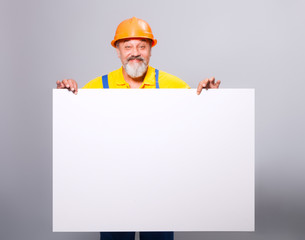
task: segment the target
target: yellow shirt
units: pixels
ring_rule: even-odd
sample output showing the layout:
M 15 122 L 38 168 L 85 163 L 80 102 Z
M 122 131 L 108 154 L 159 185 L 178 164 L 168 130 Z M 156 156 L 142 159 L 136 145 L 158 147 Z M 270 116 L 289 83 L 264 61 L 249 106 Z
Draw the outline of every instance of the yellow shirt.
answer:
M 159 87 L 162 88 L 191 88 L 186 83 L 177 77 L 162 71 L 159 71 Z M 109 88 L 130 88 L 129 84 L 124 80 L 123 72 L 122 71 L 122 67 L 118 69 L 109 73 L 108 76 L 108 80 Z M 156 88 L 155 73 L 155 68 L 148 66 L 148 69 L 146 75 L 142 84 L 139 88 Z M 96 78 L 87 83 L 83 88 L 85 89 L 90 88 L 103 88 L 102 77 L 103 76 L 100 76 Z

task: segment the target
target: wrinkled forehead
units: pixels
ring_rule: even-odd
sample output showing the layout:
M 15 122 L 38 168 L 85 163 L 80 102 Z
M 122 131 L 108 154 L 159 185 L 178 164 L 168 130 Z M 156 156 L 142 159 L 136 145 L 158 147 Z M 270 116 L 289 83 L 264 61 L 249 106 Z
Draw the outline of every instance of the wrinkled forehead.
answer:
M 116 42 L 117 47 L 120 43 L 126 44 L 128 43 L 137 45 L 141 43 L 147 43 L 151 45 L 152 44 L 152 40 L 151 39 L 141 38 L 125 38 L 127 39 L 123 39 Z

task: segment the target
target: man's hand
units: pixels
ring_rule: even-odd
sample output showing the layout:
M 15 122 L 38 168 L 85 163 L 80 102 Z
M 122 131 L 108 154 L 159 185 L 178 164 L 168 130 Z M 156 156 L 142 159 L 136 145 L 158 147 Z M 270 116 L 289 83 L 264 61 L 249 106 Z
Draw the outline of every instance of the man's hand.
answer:
M 210 77 L 212 78 L 207 78 L 204 80 L 200 82 L 199 83 L 197 89 L 197 94 L 199 95 L 204 87 L 206 89 L 213 88 L 219 88 L 219 86 L 221 82 L 219 79 L 216 83 L 215 81 L 215 77 Z
M 59 79 L 56 83 L 57 85 L 57 89 L 69 89 L 67 90 L 74 92 L 72 93 L 77 94 L 78 92 L 78 86 L 76 81 L 72 79 L 65 79 L 60 82 Z

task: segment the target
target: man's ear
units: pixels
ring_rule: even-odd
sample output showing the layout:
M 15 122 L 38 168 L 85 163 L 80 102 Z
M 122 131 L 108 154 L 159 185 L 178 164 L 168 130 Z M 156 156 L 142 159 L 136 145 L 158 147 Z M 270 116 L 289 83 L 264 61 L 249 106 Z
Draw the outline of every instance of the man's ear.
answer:
M 119 59 L 120 57 L 120 53 L 119 46 L 117 44 L 116 49 L 118 57 Z

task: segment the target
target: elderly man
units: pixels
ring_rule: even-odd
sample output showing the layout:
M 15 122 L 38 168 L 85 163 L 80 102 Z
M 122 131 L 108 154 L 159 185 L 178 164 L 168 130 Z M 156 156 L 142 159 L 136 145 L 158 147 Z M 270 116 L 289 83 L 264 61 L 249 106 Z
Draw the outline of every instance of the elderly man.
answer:
M 125 20 L 118 25 L 114 39 L 111 43 L 112 46 L 116 48 L 117 53 L 122 63 L 122 67 L 119 69 L 109 73 L 108 75 L 101 76 L 94 79 L 85 85 L 84 88 L 190 88 L 187 84 L 180 79 L 174 76 L 149 66 L 149 62 L 151 55 L 151 48 L 155 46 L 157 42 L 152 33 L 150 26 L 143 20 L 133 17 L 133 18 Z M 196 93 L 200 94 L 203 88 L 218 88 L 220 84 L 220 81 L 215 82 L 215 78 L 213 77 L 202 80 L 198 85 Z M 57 88 L 59 89 L 66 88 L 77 94 L 78 86 L 75 80 L 71 79 L 65 79 L 61 81 L 57 81 Z
M 100 76 L 87 83 L 83 88 L 190 88 L 186 83 L 177 77 L 149 66 L 149 63 L 151 55 L 151 48 L 155 46 L 157 42 L 152 33 L 150 26 L 143 20 L 133 17 L 133 18 L 125 20 L 118 25 L 115 36 L 111 44 L 116 50 L 122 64 L 122 67 L 109 73 L 108 75 Z M 140 240 L 174 240 L 174 232 L 140 232 Z M 131 240 L 135 238 L 135 232 L 102 232 L 100 234 L 101 240 Z M 72 79 L 65 79 L 61 81 L 57 81 L 57 88 L 60 89 L 66 88 L 76 94 L 78 91 L 78 86 L 76 81 Z M 220 84 L 220 81 L 215 82 L 215 78 L 213 77 L 200 81 L 197 88 L 197 94 L 200 94 L 203 88 L 218 88 Z

